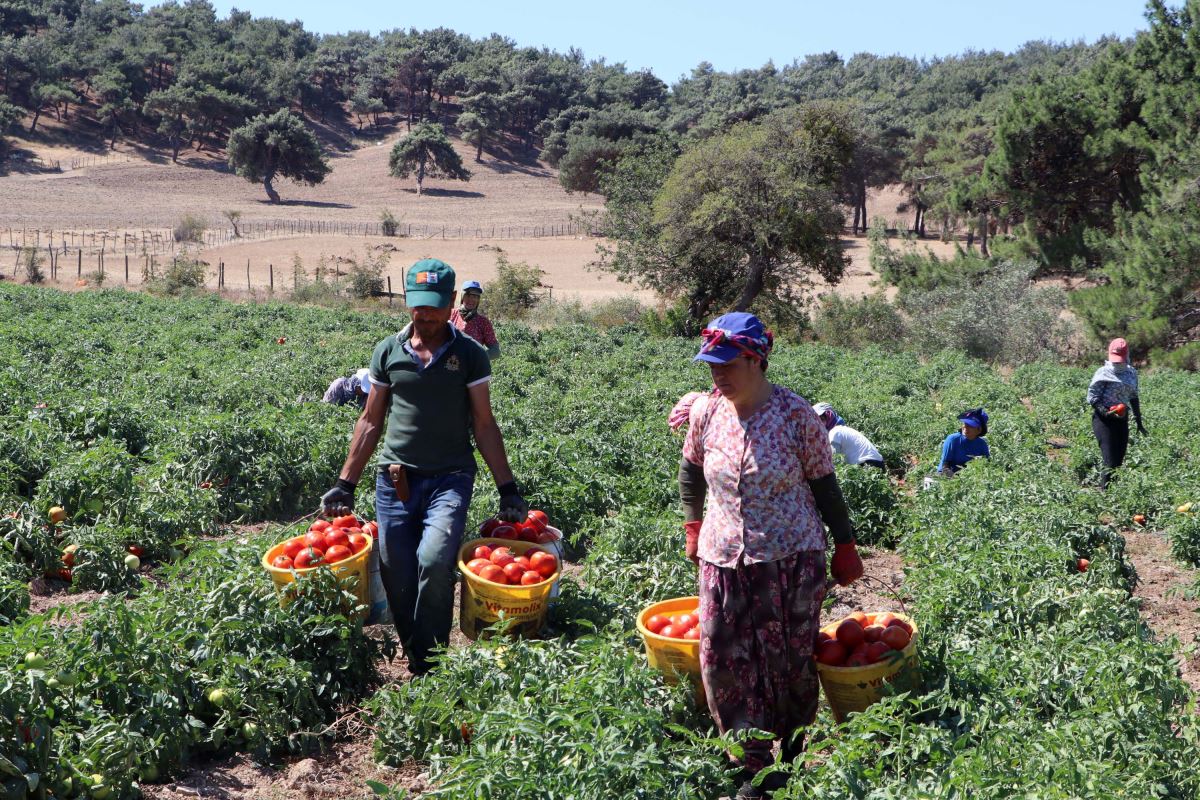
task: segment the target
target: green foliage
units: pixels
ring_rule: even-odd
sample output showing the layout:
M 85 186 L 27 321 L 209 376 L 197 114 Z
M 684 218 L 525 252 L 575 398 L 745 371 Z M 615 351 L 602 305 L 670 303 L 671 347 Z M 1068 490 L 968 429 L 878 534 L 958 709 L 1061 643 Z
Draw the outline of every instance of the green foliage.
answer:
M 706 726 L 692 706 L 689 690 L 664 686 L 618 629 L 570 641 L 519 641 L 491 640 L 449 653 L 438 670 L 422 679 L 380 692 L 371 702 L 371 715 L 377 731 L 376 756 L 392 764 L 411 758 L 430 762 L 435 787 L 429 797 L 465 797 L 491 791 L 506 798 L 631 797 L 710 798 L 729 791 L 730 784 L 719 740 L 704 738 Z M 521 768 L 513 769 L 513 753 L 520 753 Z
M 423 182 L 426 177 L 468 181 L 472 173 L 463 166 L 461 159 L 440 124 L 424 123 L 415 127 L 412 131 L 393 146 L 389 156 L 389 175 L 403 179 L 415 174 L 419 196 L 423 190 Z
M 818 339 L 830 345 L 844 347 L 861 347 L 871 344 L 893 344 L 905 341 L 906 329 L 904 319 L 894 305 L 881 292 L 859 298 L 850 298 L 831 293 L 821 299 L 813 317 L 813 330 Z
M 383 275 L 391 255 L 385 250 L 380 250 L 373 253 L 368 249 L 361 259 L 353 259 L 350 266 L 350 273 L 349 292 L 352 297 L 360 299 L 366 299 L 380 295 L 384 291 L 385 281 Z
M 207 263 L 200 260 L 199 257 L 185 250 L 181 255 L 173 258 L 171 262 L 163 268 L 162 274 L 157 274 L 157 270 L 153 267 L 151 273 L 147 275 L 147 288 L 151 293 L 173 296 L 203 287 L 207 279 Z
M 381 230 L 384 236 L 393 237 L 397 235 L 399 227 L 400 221 L 390 210 L 385 208 L 380 212 L 380 218 Z
M 20 248 L 17 256 L 19 264 L 25 274 L 26 281 L 31 284 L 41 284 L 45 279 L 45 274 L 42 269 L 45 259 L 35 247 Z
M 271 183 L 277 176 L 310 185 L 320 184 L 331 170 L 317 139 L 302 119 L 285 107 L 269 116 L 261 114 L 251 119 L 243 126 L 231 132 L 227 147 L 228 164 L 238 175 L 251 182 L 261 182 L 272 202 L 278 202 L 279 198 Z
M 173 237 L 175 241 L 181 243 L 188 242 L 195 243 L 203 241 L 203 235 L 208 226 L 204 219 L 186 213 L 176 224 L 173 229 Z
M 497 278 L 488 284 L 486 294 L 488 312 L 497 319 L 523 319 L 541 300 L 535 290 L 541 285 L 540 280 L 545 271 L 538 267 L 522 262 L 511 262 L 502 250 L 497 252 L 496 259 Z

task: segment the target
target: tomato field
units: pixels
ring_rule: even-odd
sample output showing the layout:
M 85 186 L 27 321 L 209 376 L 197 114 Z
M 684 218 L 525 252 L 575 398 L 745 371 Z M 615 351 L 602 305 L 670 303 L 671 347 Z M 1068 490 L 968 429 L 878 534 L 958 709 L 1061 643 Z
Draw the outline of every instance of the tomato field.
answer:
M 332 720 L 360 706 L 379 762 L 426 769 L 432 798 L 716 798 L 734 791 L 721 739 L 684 685 L 668 685 L 648 667 L 634 618 L 653 601 L 696 594 L 695 570 L 685 555 L 674 479 L 682 440 L 667 429 L 666 414 L 680 394 L 708 386 L 708 371 L 689 363 L 694 341 L 655 337 L 635 327 L 499 328 L 506 355 L 496 363 L 491 396 L 523 494 L 568 535 L 568 560 L 545 640 L 484 639 L 449 650 L 438 669 L 415 681 L 381 682 L 378 670 L 396 651 L 391 639 L 363 628 L 330 574 L 316 569 L 284 609 L 260 561 L 266 548 L 307 531 L 311 512 L 345 456 L 356 409 L 316 403 L 330 379 L 363 366 L 375 342 L 404 323 L 401 317 L 282 305 L 236 305 L 209 298 L 170 300 L 116 291 L 75 294 L 0 285 L 0 798 L 131 798 L 199 763 L 238 751 L 275 765 L 328 746 Z M 904 561 L 903 600 L 920 630 L 922 686 L 836 724 L 824 707 L 810 734 L 807 762 L 776 798 L 1196 798 L 1200 792 L 1200 726 L 1171 641 L 1155 641 L 1130 593 L 1137 579 L 1121 533 L 1137 524 L 1168 537 L 1180 565 L 1200 563 L 1200 524 L 1185 504 L 1200 500 L 1200 378 L 1166 370 L 1143 375 L 1142 396 L 1150 438 L 1133 438 L 1126 463 L 1105 495 L 1096 489 L 1100 463 L 1083 399 L 1091 369 L 1032 363 L 1006 375 L 952 352 L 922 363 L 906 354 L 784 343 L 772 358 L 770 377 L 812 400 L 827 400 L 882 451 L 890 473 L 838 466 L 861 544 L 898 550 Z M 919 492 L 958 411 L 983 405 L 989 411 L 991 458 Z M 474 531 L 496 511 L 497 495 L 485 468 L 478 477 L 467 530 Z M 84 591 L 98 598 L 31 613 L 31 590 L 62 600 Z M 408 797 L 405 787 L 364 782 L 359 796 Z M 362 490 L 357 511 L 372 519 L 370 492 Z M 60 505 L 66 519 L 51 525 L 50 509 Z

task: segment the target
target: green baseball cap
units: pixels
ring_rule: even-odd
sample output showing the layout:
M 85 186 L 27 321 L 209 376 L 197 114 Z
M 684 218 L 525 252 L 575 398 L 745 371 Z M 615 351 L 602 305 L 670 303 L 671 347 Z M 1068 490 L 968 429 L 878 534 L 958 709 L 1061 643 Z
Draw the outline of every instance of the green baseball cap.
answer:
M 408 307 L 426 306 L 440 308 L 448 307 L 452 303 L 455 286 L 455 273 L 452 267 L 439 259 L 428 258 L 420 260 L 412 265 L 407 272 L 405 287 L 405 302 Z

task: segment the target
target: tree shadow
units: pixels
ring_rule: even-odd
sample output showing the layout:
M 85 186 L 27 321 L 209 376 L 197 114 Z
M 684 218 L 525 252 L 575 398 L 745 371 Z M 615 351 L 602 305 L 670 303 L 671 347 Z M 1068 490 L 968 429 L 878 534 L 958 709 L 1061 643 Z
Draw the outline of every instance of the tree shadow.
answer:
M 422 193 L 422 196 L 456 197 L 463 198 L 481 198 L 485 196 L 483 193 L 467 190 L 434 188 L 425 188 Z M 406 188 L 401 191 L 414 195 L 418 193 L 415 188 Z
M 309 200 L 284 199 L 276 203 L 271 202 L 269 199 L 261 198 L 256 201 L 262 205 L 273 207 L 284 207 L 289 206 L 300 207 L 323 208 L 351 209 L 356 207 L 350 204 L 334 202 Z

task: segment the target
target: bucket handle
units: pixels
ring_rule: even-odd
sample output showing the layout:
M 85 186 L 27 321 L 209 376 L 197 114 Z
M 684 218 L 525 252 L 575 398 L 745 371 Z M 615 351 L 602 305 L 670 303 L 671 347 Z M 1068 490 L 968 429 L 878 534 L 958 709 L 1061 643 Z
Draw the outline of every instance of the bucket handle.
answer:
M 891 586 L 879 579 L 871 576 L 864 573 L 858 580 L 870 582 L 876 584 L 899 603 L 901 611 L 907 616 L 910 616 L 903 600 L 897 591 Z M 826 581 L 826 588 L 828 589 L 837 585 L 836 581 L 831 578 Z

